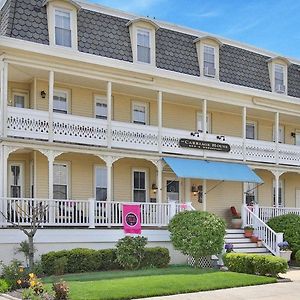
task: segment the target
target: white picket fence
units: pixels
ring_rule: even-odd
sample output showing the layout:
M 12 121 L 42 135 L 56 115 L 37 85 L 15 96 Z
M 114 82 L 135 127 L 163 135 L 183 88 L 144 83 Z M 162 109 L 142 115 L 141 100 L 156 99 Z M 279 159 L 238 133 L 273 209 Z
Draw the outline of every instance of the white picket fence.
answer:
M 41 220 L 41 226 L 88 226 L 91 228 L 98 226 L 117 227 L 123 225 L 122 214 L 123 204 L 134 204 L 131 202 L 118 202 L 96 201 L 95 199 L 83 200 L 58 200 L 23 198 L 7 198 L 1 200 L 0 210 L 4 215 L 0 215 L 0 225 L 5 226 L 9 226 L 13 223 L 23 225 L 29 225 L 31 221 L 34 210 L 39 209 L 44 212 L 37 217 Z M 169 203 L 133 203 L 141 206 L 141 222 L 142 226 L 155 227 L 163 227 L 168 225 L 173 216 L 181 211 L 194 209 L 190 202 L 179 204 L 171 200 Z

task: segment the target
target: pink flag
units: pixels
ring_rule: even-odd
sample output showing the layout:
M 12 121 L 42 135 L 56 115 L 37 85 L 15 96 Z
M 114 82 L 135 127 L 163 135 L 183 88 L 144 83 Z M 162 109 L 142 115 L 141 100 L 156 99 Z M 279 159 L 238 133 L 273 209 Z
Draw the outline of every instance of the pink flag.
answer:
M 141 234 L 141 209 L 140 205 L 136 204 L 123 204 L 123 212 L 122 212 L 124 231 L 125 233 L 136 234 Z

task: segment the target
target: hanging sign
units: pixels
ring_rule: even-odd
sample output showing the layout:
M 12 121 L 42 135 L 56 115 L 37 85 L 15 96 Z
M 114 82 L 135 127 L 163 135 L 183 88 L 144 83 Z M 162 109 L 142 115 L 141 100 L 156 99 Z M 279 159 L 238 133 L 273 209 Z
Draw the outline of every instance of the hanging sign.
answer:
M 122 205 L 123 209 L 122 213 L 123 221 L 123 225 L 124 231 L 125 233 L 134 234 L 141 234 L 141 209 L 140 205 L 136 204 L 124 204 Z
M 189 148 L 199 149 L 204 150 L 218 151 L 223 152 L 230 152 L 230 145 L 225 143 L 221 143 L 215 142 L 205 141 L 188 139 L 182 138 L 184 139 L 180 139 L 179 142 L 180 147 Z

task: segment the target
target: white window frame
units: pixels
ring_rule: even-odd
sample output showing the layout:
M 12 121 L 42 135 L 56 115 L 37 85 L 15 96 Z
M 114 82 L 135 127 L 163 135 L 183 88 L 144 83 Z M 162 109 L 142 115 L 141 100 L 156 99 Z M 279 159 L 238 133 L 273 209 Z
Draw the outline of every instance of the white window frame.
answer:
M 97 173 L 97 169 L 103 169 L 105 171 L 106 177 L 107 177 L 107 167 L 104 165 L 100 165 L 96 164 L 98 165 L 94 165 L 94 197 L 96 200 L 97 201 L 96 197 L 97 195 L 96 189 L 97 187 L 97 179 L 96 175 Z M 107 178 L 106 179 L 106 191 L 107 189 Z
M 300 130 L 297 130 L 296 128 L 295 133 L 295 145 L 300 146 Z M 299 138 L 299 143 L 297 143 L 297 135 Z
M 278 63 L 274 63 L 273 75 L 274 77 L 274 90 L 277 94 L 278 93 L 286 94 L 287 87 L 286 72 L 286 66 Z M 276 67 L 280 67 L 278 68 L 282 69 L 283 81 L 284 91 L 282 92 L 279 91 L 277 86 L 276 83 Z
M 283 179 L 280 179 L 279 182 L 279 188 L 281 188 L 281 199 L 281 203 L 278 203 L 279 207 L 285 207 L 285 183 Z M 272 190 L 272 201 L 274 206 L 276 205 L 275 200 L 275 179 L 273 179 Z M 278 202 L 280 198 L 280 197 L 279 197 Z
M 279 125 L 278 140 L 278 142 L 284 144 L 285 142 L 285 129 L 284 125 Z M 272 135 L 273 142 L 275 142 L 275 134 L 276 126 L 274 125 L 273 124 Z
M 24 168 L 25 166 L 24 162 L 13 161 L 9 161 L 8 163 L 7 176 L 7 182 L 8 186 L 7 187 L 8 193 L 7 193 L 9 197 L 13 197 L 11 195 L 11 191 L 10 187 L 12 182 L 11 181 L 11 173 L 10 175 L 11 166 L 19 166 L 20 168 L 20 183 L 21 191 L 20 195 L 22 199 L 23 198 L 25 194 L 25 172 Z
M 96 118 L 100 120 L 107 120 L 108 114 L 107 116 L 108 112 L 108 110 L 106 116 L 105 118 L 97 118 L 97 103 L 106 104 L 106 108 L 107 106 L 107 97 L 103 95 L 94 95 L 94 118 Z
M 253 121 L 246 121 L 246 139 L 248 139 L 252 140 L 252 139 L 251 138 L 247 138 L 247 125 L 253 125 L 254 129 L 254 137 L 253 141 L 254 140 L 257 140 L 257 122 Z
M 246 182 L 244 184 L 244 189 L 246 194 L 248 191 L 250 192 L 248 193 L 253 193 L 254 199 L 254 203 L 258 203 L 258 185 L 256 183 Z M 246 198 L 247 194 L 245 197 L 245 200 Z
M 59 3 L 60 4 L 56 3 L 49 2 L 47 8 L 48 22 L 49 42 L 50 46 L 55 47 L 61 49 L 66 49 L 77 50 L 78 48 L 77 26 L 77 8 L 74 6 L 68 3 L 63 2 Z M 56 9 L 61 11 L 70 13 L 70 17 L 71 39 L 71 47 L 64 46 L 60 45 L 56 45 L 55 38 L 55 13 Z
M 25 90 L 23 90 L 13 89 L 12 92 L 12 106 L 16 107 L 15 106 L 15 96 L 23 96 L 24 98 L 24 108 L 29 108 L 29 91 Z
M 53 94 L 53 98 L 56 93 L 62 93 L 66 94 L 66 105 L 67 111 L 66 109 L 66 114 L 69 114 L 70 112 L 70 90 L 58 88 L 54 88 Z M 54 99 L 53 101 L 53 112 L 56 113 L 61 113 L 59 112 L 55 112 L 54 109 L 55 109 L 54 106 Z
M 273 59 L 269 59 L 269 73 L 270 77 L 271 87 L 272 92 L 278 93 L 283 95 L 287 95 L 288 87 L 288 66 L 289 62 L 284 59 L 279 58 L 275 58 Z M 283 83 L 285 87 L 285 88 L 284 92 L 282 92 L 276 91 L 275 80 L 275 73 L 276 65 L 281 66 L 283 69 Z
M 203 132 L 202 125 L 203 127 L 203 113 L 200 111 L 198 111 L 196 117 L 196 130 L 202 132 Z M 206 125 L 207 133 L 210 134 L 211 132 L 211 118 L 212 120 L 211 113 L 209 112 L 207 112 L 206 117 Z M 199 124 L 201 124 L 201 128 L 199 128 Z M 202 118 L 201 119 L 201 120 L 198 119 Z
M 216 63 L 217 65 L 216 54 L 217 52 L 216 47 L 208 44 L 204 44 L 203 47 L 203 51 L 202 58 L 203 60 L 202 64 L 203 62 L 203 67 L 201 71 L 200 72 L 202 71 L 203 72 L 203 76 L 213 78 L 217 77 L 216 76 L 217 71 L 216 70 Z M 213 49 L 214 60 L 213 65 L 214 63 L 214 68 L 215 74 L 213 75 L 207 74 L 205 67 L 205 48 L 208 48 Z
M 145 197 L 146 197 L 145 202 L 146 203 L 150 201 L 149 194 L 149 174 L 148 169 L 144 168 L 133 168 L 132 171 L 131 182 L 132 198 L 132 202 L 134 202 L 134 172 L 144 172 L 145 174 L 145 192 L 146 190 Z
M 149 125 L 149 103 L 145 102 L 137 101 L 133 100 L 135 101 L 132 101 L 131 115 L 131 119 L 132 123 L 139 125 Z M 134 117 L 134 110 L 135 106 L 141 106 L 145 108 L 145 124 L 140 124 L 142 123 L 135 122 Z
M 136 59 L 137 63 L 145 64 L 147 65 L 151 65 L 152 61 L 152 42 L 153 37 L 152 36 L 152 31 L 150 29 L 138 27 L 136 29 Z M 138 34 L 142 32 L 143 33 L 147 33 L 149 36 L 149 53 L 150 57 L 149 58 L 149 62 L 145 62 L 138 59 Z
M 71 184 L 70 175 L 70 162 L 62 161 L 54 161 L 53 164 L 53 168 L 54 170 L 54 165 L 66 165 L 67 169 L 67 180 L 66 178 L 67 186 L 67 195 L 66 200 L 69 200 L 70 198 L 70 193 L 71 187 L 70 182 Z M 54 171 L 53 173 L 53 190 L 54 188 L 55 183 L 54 176 Z M 57 199 L 60 200 L 65 200 L 63 199 Z
M 173 199 L 168 199 L 168 195 L 167 188 L 168 187 L 167 182 L 170 181 L 178 181 L 179 183 L 179 198 L 178 203 L 181 203 L 182 202 L 182 198 L 181 193 L 182 193 L 181 180 L 180 178 L 172 177 L 166 177 L 164 178 L 165 188 L 165 199 L 168 201 Z

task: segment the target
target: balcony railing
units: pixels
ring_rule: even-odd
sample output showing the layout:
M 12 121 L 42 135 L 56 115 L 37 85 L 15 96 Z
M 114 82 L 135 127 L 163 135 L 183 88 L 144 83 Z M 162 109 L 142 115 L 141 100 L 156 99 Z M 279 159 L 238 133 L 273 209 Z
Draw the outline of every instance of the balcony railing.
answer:
M 0 226 L 9 226 L 13 224 L 30 225 L 34 213 L 38 207 L 43 213 L 39 214 L 38 218 L 41 218 L 41 226 L 65 226 L 69 227 L 76 226 L 86 226 L 93 228 L 96 226 L 115 227 L 119 227 L 123 226 L 122 214 L 123 204 L 133 202 L 118 202 L 96 201 L 95 199 L 83 200 L 57 200 L 25 198 L 6 198 L 0 200 L 0 211 L 4 213 L 0 215 Z M 176 202 L 162 203 L 147 203 L 134 203 L 140 205 L 141 209 L 141 224 L 145 227 L 164 227 L 168 225 L 172 217 L 181 211 L 188 210 L 194 210 L 190 203 L 176 204 Z
M 111 129 L 108 133 L 108 121 L 91 118 L 53 113 L 53 133 L 50 133 L 49 116 L 47 111 L 43 111 L 11 107 L 8 107 L 7 132 L 7 136 L 44 140 L 48 140 L 50 136 L 54 141 L 106 147 L 110 144 L 114 148 L 118 148 L 167 153 L 201 156 L 235 160 L 274 163 L 289 165 L 299 165 L 300 146 L 281 144 L 276 145 L 274 142 L 255 140 L 243 140 L 242 138 L 226 136 L 224 141 L 218 140 L 218 135 L 210 134 L 206 134 L 206 141 L 226 143 L 230 145 L 230 152 L 223 152 L 186 148 L 181 148 L 178 141 L 182 138 L 199 140 L 203 140 L 204 138 L 202 133 L 197 134 L 197 137 L 191 136 L 190 131 L 167 128 L 162 128 L 161 137 L 161 143 L 159 137 L 158 127 L 113 121 L 111 123 Z

